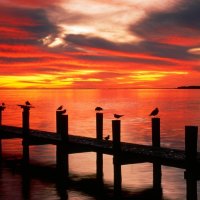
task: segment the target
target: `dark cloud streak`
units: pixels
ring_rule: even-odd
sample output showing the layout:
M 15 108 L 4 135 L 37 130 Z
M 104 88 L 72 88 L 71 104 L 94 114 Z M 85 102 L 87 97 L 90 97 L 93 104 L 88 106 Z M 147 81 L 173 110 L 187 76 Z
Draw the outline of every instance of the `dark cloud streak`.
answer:
M 157 43 L 159 42 L 145 41 L 138 43 L 140 44 L 114 43 L 101 38 L 91 37 L 87 37 L 83 35 L 69 35 L 67 36 L 66 37 L 66 42 L 71 44 L 71 45 L 84 48 L 85 47 L 90 47 L 116 51 L 122 52 L 133 53 L 147 53 L 150 55 L 166 58 L 172 58 L 184 60 L 189 60 L 195 58 L 195 56 L 187 53 L 188 48 L 180 46 L 167 44 Z M 141 61 L 143 63 L 148 61 Z
M 182 6 L 181 6 L 175 10 L 157 13 L 153 13 L 146 18 L 142 21 L 135 25 L 130 26 L 130 31 L 139 35 L 147 39 L 148 40 L 159 38 L 165 36 L 167 37 L 171 35 L 180 36 L 191 37 L 200 35 L 200 14 L 199 9 L 200 11 L 200 5 L 199 1 L 196 1 L 193 0 L 189 1 L 185 1 Z

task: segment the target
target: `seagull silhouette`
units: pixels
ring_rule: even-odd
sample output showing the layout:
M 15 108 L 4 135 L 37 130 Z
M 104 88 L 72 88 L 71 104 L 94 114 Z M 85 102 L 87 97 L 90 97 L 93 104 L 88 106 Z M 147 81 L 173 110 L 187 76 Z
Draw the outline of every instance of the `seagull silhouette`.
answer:
M 156 116 L 158 114 L 159 110 L 158 108 L 155 108 L 150 114 L 149 116 Z
M 108 136 L 104 137 L 104 140 L 109 140 L 110 139 L 110 135 L 106 135 Z
M 99 111 L 98 112 L 103 110 L 103 108 L 101 107 L 97 107 L 96 106 L 95 111 Z
M 62 110 L 63 108 L 62 104 L 61 106 L 58 107 L 57 110 Z
M 125 115 L 114 114 L 114 118 L 118 118 L 117 119 L 122 117 L 123 116 Z
M 2 111 L 6 108 L 5 103 L 2 103 L 0 107 L 1 112 Z

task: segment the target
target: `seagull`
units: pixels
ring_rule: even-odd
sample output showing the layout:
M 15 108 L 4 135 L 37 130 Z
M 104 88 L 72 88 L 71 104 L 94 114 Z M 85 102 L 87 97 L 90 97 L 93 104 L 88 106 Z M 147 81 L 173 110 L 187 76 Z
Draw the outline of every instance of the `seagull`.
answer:
M 6 108 L 5 103 L 3 101 L 1 106 L 4 110 Z
M 4 110 L 6 108 L 5 103 L 2 103 L 0 107 L 0 110 Z
M 108 136 L 104 137 L 105 140 L 109 140 L 110 139 L 110 135 L 106 135 Z
M 123 116 L 125 115 L 114 114 L 114 117 L 117 118 L 117 119 L 122 117 Z
M 150 114 L 149 116 L 156 116 L 158 114 L 159 110 L 158 108 L 155 108 Z
M 58 107 L 57 110 L 62 110 L 63 108 L 62 104 L 61 106 Z
M 100 107 L 96 107 L 95 110 L 95 111 L 99 111 L 98 112 L 103 110 L 104 109 Z

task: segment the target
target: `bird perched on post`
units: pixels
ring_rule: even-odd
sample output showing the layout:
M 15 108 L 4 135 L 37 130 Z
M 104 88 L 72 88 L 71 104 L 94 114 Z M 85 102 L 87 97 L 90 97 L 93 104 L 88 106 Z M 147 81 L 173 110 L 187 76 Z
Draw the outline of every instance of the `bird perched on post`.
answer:
M 110 135 L 106 135 L 108 136 L 104 137 L 104 140 L 109 140 L 110 139 Z
M 0 111 L 1 109 L 2 111 L 6 108 L 5 103 L 2 103 L 0 107 Z
M 151 116 L 156 116 L 158 114 L 159 110 L 160 109 L 156 108 L 148 115 Z
M 62 105 L 58 107 L 57 110 L 62 110 L 63 109 L 63 105 Z
M 28 109 L 29 111 L 30 108 L 34 108 L 29 101 L 26 101 L 25 104 L 18 104 L 18 106 L 24 109 Z
M 103 111 L 103 108 L 101 107 L 96 107 L 95 110 L 96 111 L 98 112 Z
M 125 115 L 114 114 L 114 118 L 118 118 L 117 119 L 122 117 L 123 116 Z

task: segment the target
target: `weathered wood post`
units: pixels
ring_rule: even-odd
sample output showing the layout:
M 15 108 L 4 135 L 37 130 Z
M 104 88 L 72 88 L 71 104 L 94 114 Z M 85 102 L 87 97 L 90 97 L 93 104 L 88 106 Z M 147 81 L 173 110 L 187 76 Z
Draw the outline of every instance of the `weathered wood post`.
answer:
M 96 155 L 96 177 L 99 184 L 100 182 L 100 186 L 103 182 L 103 154 L 101 152 L 97 152 Z M 96 113 L 96 136 L 97 140 L 102 140 L 103 138 L 103 113 Z
M 186 126 L 185 129 L 185 152 L 186 166 L 186 170 L 185 174 L 187 191 L 187 200 L 195 200 L 199 199 L 197 197 L 197 150 L 198 132 L 198 127 L 196 126 Z
M 162 195 L 162 189 L 161 182 L 162 176 L 161 165 L 158 161 L 154 161 L 156 162 L 153 162 L 153 187 L 156 191 L 157 194 Z M 160 148 L 160 118 L 152 118 L 152 146 L 155 148 Z
M 159 149 L 160 145 L 160 118 L 152 118 L 152 146 L 154 147 L 158 147 Z
M 5 108 L 6 107 L 2 105 L 1 107 L 0 105 L 0 126 L 2 126 L 2 113 Z M 2 159 L 2 141 L 0 138 L 0 162 Z
M 2 159 L 2 140 L 0 138 L 0 162 Z M 0 109 L 0 126 L 2 126 L 2 109 Z
M 29 164 L 29 140 L 28 142 L 29 138 L 29 127 L 30 129 L 29 120 L 30 114 L 29 110 L 30 112 L 30 107 L 26 106 L 21 107 L 23 108 L 22 115 L 22 124 L 23 138 L 22 142 L 23 148 L 23 162 L 25 165 Z
M 112 128 L 113 146 L 113 155 L 114 173 L 114 194 L 116 197 L 116 198 L 120 199 L 121 193 L 121 186 L 122 182 L 121 171 L 121 164 L 120 160 L 121 156 L 121 121 L 119 120 L 112 120 Z
M 62 111 L 57 111 L 56 114 L 57 133 L 59 136 L 61 140 L 60 141 L 56 146 L 56 156 L 57 168 L 58 176 L 59 180 L 65 183 L 66 183 L 67 180 L 69 175 L 69 170 L 68 151 L 67 147 L 68 141 L 68 115 L 64 115 L 64 112 Z

